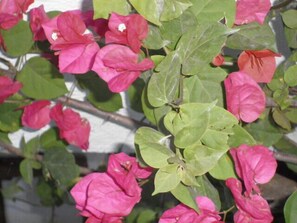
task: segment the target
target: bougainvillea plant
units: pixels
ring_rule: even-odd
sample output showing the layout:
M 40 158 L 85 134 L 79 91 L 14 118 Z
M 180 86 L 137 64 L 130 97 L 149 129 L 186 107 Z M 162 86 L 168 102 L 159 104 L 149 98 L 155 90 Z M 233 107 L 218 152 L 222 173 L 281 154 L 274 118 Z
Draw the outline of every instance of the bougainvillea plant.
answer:
M 43 179 L 36 185 L 45 205 L 56 205 L 60 203 L 65 191 L 70 190 L 71 197 L 80 215 L 85 217 L 87 223 L 155 222 L 166 223 L 199 223 L 226 222 L 245 223 L 252 222 L 270 223 L 275 218 L 268 202 L 262 192 L 262 185 L 269 183 L 276 173 L 277 165 L 276 159 L 287 162 L 288 168 L 297 173 L 296 162 L 297 148 L 286 136 L 297 122 L 296 96 L 297 82 L 297 11 L 291 0 L 271 6 L 270 0 L 93 0 L 93 11 L 76 10 L 61 12 L 45 12 L 43 5 L 28 9 L 34 0 L 1 0 L 0 5 L 0 35 L 2 55 L 0 62 L 8 69 L 0 68 L 0 136 L 1 146 L 23 157 L 19 170 L 25 182 L 32 185 L 35 170 L 42 170 Z M 133 109 L 144 114 L 148 122 L 141 123 L 135 134 L 135 155 L 121 153 L 111 154 L 105 171 L 82 171 L 75 162 L 74 155 L 68 151 L 68 144 L 88 151 L 91 123 L 72 108 L 92 112 L 79 104 L 92 104 L 95 108 L 104 112 L 114 112 L 121 108 L 119 101 L 119 92 L 126 92 Z M 22 140 L 20 153 L 12 149 L 7 135 L 23 127 L 35 131 L 50 124 L 54 127 L 28 142 Z M 281 18 L 289 55 L 282 55 L 275 39 L 278 30 L 272 30 L 269 23 L 277 17 Z M 75 101 L 65 86 L 64 73 L 72 74 L 76 80 L 73 84 L 88 92 L 85 101 Z M 293 212 L 297 200 L 296 192 L 287 202 L 284 213 L 287 223 L 294 222 Z M 283 56 L 283 61 L 277 66 L 276 59 Z

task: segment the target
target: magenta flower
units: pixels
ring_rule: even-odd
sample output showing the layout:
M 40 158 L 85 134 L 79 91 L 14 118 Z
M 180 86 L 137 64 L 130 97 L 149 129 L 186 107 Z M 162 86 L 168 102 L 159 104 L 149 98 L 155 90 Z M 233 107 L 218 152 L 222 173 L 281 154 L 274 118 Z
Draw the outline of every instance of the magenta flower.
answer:
M 245 122 L 252 122 L 259 118 L 261 114 L 265 109 L 266 98 L 264 93 L 255 80 L 246 74 L 246 73 L 238 71 L 240 72 L 234 72 L 228 75 L 224 82 L 226 93 L 227 110 L 237 117 L 236 118 Z
M 112 177 L 107 173 L 92 173 L 81 179 L 71 190 L 71 194 L 75 200 L 76 204 L 76 208 L 81 211 L 81 215 L 89 217 L 94 216 L 99 219 L 104 215 L 108 215 L 110 217 L 116 217 L 127 216 L 132 210 L 135 204 L 139 202 L 141 197 L 141 189 L 139 186 L 135 188 L 134 193 L 129 195 L 125 193 L 125 189 L 131 185 L 118 185 Z
M 17 81 L 13 81 L 13 80 L 6 76 L 0 76 L 0 103 L 2 103 L 6 100 L 5 99 L 11 96 L 17 92 L 22 88 L 22 84 L 21 83 Z
M 79 147 L 82 149 L 86 150 L 89 146 L 90 125 L 88 121 L 87 120 L 80 117 L 79 113 L 75 112 L 69 108 L 68 108 L 64 110 L 63 109 L 61 104 L 56 104 L 52 109 L 50 113 L 50 117 L 55 121 L 57 126 L 59 129 L 59 134 L 61 139 L 65 139 L 68 143 Z
M 35 0 L 4 0 L 0 1 L 0 28 L 6 30 L 11 28 L 17 24 L 23 17 L 23 13 L 25 13 L 28 8 L 34 1 Z
M 124 222 L 121 220 L 124 218 L 115 216 L 111 216 L 104 214 L 103 214 L 101 218 L 101 216 L 98 218 L 93 216 L 89 217 L 85 223 L 120 223 Z
M 265 199 L 259 195 L 252 194 L 246 195 L 242 195 L 242 185 L 240 181 L 234 178 L 230 178 L 226 180 L 226 186 L 230 189 L 235 200 L 236 205 L 238 209 L 238 210 L 234 216 L 234 222 L 237 223 L 246 223 L 250 222 L 257 223 L 270 223 L 273 221 L 273 217 L 271 213 L 269 205 Z
M 107 82 L 110 90 L 117 93 L 127 90 L 130 85 L 140 76 L 141 72 L 150 69 L 154 67 L 154 63 L 149 59 L 145 58 L 140 62 L 138 62 L 138 54 L 134 53 L 132 50 L 125 46 L 115 44 L 111 44 L 104 47 L 99 51 L 96 57 L 92 70 L 96 72 L 103 80 Z
M 47 125 L 50 121 L 51 120 L 49 115 L 50 113 L 50 101 L 44 100 L 40 100 L 42 101 L 36 101 L 31 104 L 24 107 L 24 111 L 22 117 L 22 125 L 36 130 L 41 128 Z
M 39 7 L 31 9 L 29 13 L 30 23 L 30 27 L 34 36 L 33 37 L 34 41 L 43 41 L 47 39 L 45 35 L 44 31 L 42 27 L 42 24 L 50 20 L 45 11 L 43 5 L 40 5 Z
M 92 33 L 88 31 L 84 22 L 79 12 L 77 11 L 69 11 L 63 13 L 47 22 L 42 24 L 45 34 L 48 40 L 51 44 L 51 49 L 59 52 L 55 52 L 59 55 L 59 68 L 61 72 L 65 72 L 72 73 L 76 74 L 85 73 L 90 70 L 93 64 L 96 54 L 99 50 L 99 46 L 95 41 Z
M 108 27 L 111 30 L 106 32 L 105 37 L 106 43 L 114 43 L 126 45 L 130 47 L 135 53 L 139 53 L 141 48 L 142 42 L 146 37 L 148 33 L 148 26 L 147 22 L 141 15 L 137 14 L 131 14 L 127 16 L 122 16 L 116 13 L 112 13 L 109 19 Z
M 257 185 L 258 184 L 264 184 L 269 182 L 275 174 L 277 166 L 277 162 L 273 155 L 272 151 L 265 147 L 260 145 L 254 146 L 242 145 L 237 148 L 230 149 L 230 154 L 231 154 L 235 164 L 236 171 L 239 177 L 243 179 L 244 184 L 248 194 L 250 194 L 253 188 L 257 193 L 261 193 Z
M 175 207 L 168 210 L 163 213 L 159 221 L 159 223 L 209 223 L 219 223 L 221 218 L 216 210 L 214 203 L 207 197 L 202 196 L 198 196 L 197 198 L 196 196 L 196 202 L 199 208 L 200 212 L 200 214 L 199 214 L 194 210 L 190 208 L 183 204 L 180 204 Z
M 263 24 L 266 16 L 270 10 L 271 4 L 270 0 L 237 0 L 236 5 L 236 16 L 235 23 L 236 25 L 240 25 L 249 23 L 254 22 L 258 22 L 259 24 Z

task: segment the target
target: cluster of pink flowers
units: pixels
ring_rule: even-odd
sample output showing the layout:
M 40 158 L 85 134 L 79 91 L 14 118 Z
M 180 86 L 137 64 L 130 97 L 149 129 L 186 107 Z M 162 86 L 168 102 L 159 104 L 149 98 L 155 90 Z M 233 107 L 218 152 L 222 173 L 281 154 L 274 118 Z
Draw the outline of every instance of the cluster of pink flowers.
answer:
M 268 183 L 274 175 L 276 171 L 277 163 L 272 152 L 268 148 L 259 145 L 255 146 L 242 145 L 237 148 L 230 149 L 230 152 L 235 164 L 236 173 L 243 181 L 245 189 L 245 193 L 242 193 L 243 188 L 241 183 L 238 179 L 232 178 L 227 179 L 226 182 L 227 187 L 231 190 L 238 210 L 234 216 L 234 222 L 237 223 L 253 222 L 258 223 L 271 223 L 273 220 L 269 205 L 265 199 L 260 194 L 260 190 L 257 184 L 261 184 Z
M 146 58 L 139 62 L 139 55 L 142 42 L 148 34 L 148 25 L 146 20 L 138 14 L 133 14 L 126 16 L 122 16 L 115 13 L 112 13 L 108 21 L 100 19 L 94 20 L 92 18 L 93 13 L 89 11 L 87 12 L 82 12 L 78 10 L 64 12 L 57 16 L 51 19 L 47 17 L 42 6 L 41 6 L 30 11 L 30 23 L 31 29 L 34 34 L 34 39 L 42 41 L 47 39 L 51 45 L 51 49 L 54 50 L 56 55 L 59 55 L 59 70 L 64 73 L 81 74 L 85 73 L 91 70 L 95 71 L 100 77 L 108 83 L 109 89 L 113 92 L 119 92 L 127 90 L 130 85 L 138 78 L 142 71 L 150 69 L 154 67 L 154 63 L 150 59 Z M 96 41 L 101 35 L 105 35 L 105 42 L 111 45 L 106 45 L 101 50 Z
M 107 172 L 103 173 L 92 173 L 82 178 L 71 190 L 71 194 L 76 203 L 76 207 L 82 216 L 88 217 L 87 223 L 122 223 L 123 217 L 128 215 L 132 210 L 136 203 L 140 202 L 141 196 L 141 192 L 142 190 L 138 184 L 138 180 L 148 178 L 152 172 L 152 168 L 144 168 L 139 165 L 135 158 L 129 156 L 124 153 L 119 153 L 110 155 L 108 165 Z
M 79 113 L 75 112 L 69 108 L 66 108 L 64 111 L 62 104 L 56 104 L 54 107 L 50 108 L 50 101 L 42 100 L 33 102 L 29 105 L 23 107 L 24 111 L 22 117 L 22 125 L 30 128 L 36 130 L 41 128 L 47 125 L 53 119 L 59 129 L 59 135 L 61 139 L 65 139 L 68 143 L 79 147 L 85 150 L 89 147 L 90 123 L 85 119 L 80 117 Z
M 159 221 L 159 223 L 200 223 L 204 222 L 207 223 L 222 223 L 221 218 L 214 204 L 208 197 L 202 196 L 197 196 L 196 198 L 196 202 L 199 209 L 199 214 L 194 210 L 190 208 L 183 204 L 180 204 L 175 207 L 168 210 L 163 213 Z

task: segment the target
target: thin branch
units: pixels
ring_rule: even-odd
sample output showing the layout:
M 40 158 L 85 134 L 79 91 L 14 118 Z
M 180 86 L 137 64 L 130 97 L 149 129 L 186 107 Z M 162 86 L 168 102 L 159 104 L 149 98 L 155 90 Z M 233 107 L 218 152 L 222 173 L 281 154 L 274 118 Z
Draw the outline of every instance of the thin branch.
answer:
M 149 124 L 139 121 L 136 120 L 120 114 L 108 112 L 105 112 L 94 107 L 94 106 L 87 102 L 81 101 L 63 96 L 57 99 L 57 102 L 65 103 L 69 106 L 76 109 L 92 114 L 96 116 L 116 123 L 123 126 L 127 127 L 131 129 L 135 129 L 140 127 L 143 126 L 150 126 Z
M 276 151 L 275 153 L 274 151 L 274 156 L 276 159 L 276 160 L 285 162 L 297 165 L 297 157 L 296 155 L 281 153 L 283 152 Z
M 294 1 L 295 0 L 286 0 L 278 4 L 271 7 L 271 10 L 276 10 L 284 7 L 288 5 Z
M 277 103 L 275 103 L 273 99 L 269 97 L 266 97 L 266 107 L 276 107 L 278 106 Z M 297 108 L 297 100 L 291 100 L 291 102 L 290 107 Z
M 5 143 L 4 142 L 0 140 L 0 147 L 1 147 L 7 151 L 11 154 L 13 154 L 20 157 L 24 158 L 24 156 L 19 148 L 15 147 L 12 145 Z M 85 167 L 81 167 L 80 165 L 79 169 L 80 167 L 80 174 L 82 175 L 86 175 L 92 172 L 93 171 Z M 39 161 L 42 162 L 43 158 L 43 156 L 38 154 L 35 158 Z

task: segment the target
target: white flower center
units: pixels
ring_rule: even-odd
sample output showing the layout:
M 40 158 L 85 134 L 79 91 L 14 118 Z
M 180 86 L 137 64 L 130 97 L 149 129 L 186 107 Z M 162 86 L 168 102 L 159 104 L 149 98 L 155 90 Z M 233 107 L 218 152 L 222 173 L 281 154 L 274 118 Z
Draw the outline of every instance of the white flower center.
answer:
M 58 39 L 58 33 L 57 32 L 53 32 L 51 36 L 51 37 L 54 41 Z
M 120 32 L 124 32 L 122 31 L 126 30 L 126 25 L 124 23 L 120 23 L 122 24 L 119 24 L 118 29 Z
M 90 34 L 91 34 L 91 31 L 88 29 L 86 29 L 83 34 L 83 35 Z

